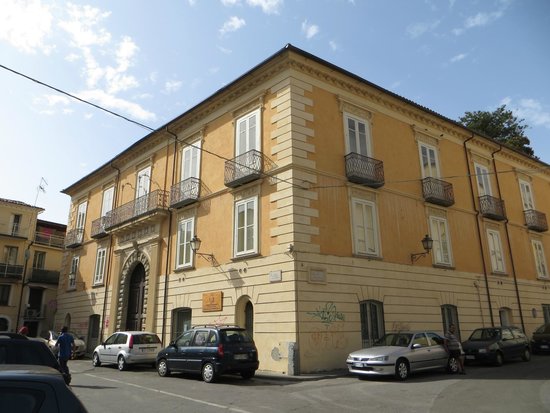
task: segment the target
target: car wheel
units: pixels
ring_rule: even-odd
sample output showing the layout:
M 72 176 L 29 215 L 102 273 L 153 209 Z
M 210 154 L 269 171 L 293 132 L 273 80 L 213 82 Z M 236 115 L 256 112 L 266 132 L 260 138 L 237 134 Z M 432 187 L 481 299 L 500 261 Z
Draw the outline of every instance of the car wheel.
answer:
M 409 365 L 406 359 L 400 359 L 396 361 L 395 374 L 398 379 L 403 381 L 407 379 L 409 375 L 410 371 Z
M 525 361 L 530 361 L 531 359 L 531 353 L 528 348 L 525 348 L 523 353 L 522 356 L 522 360 Z
M 117 362 L 118 368 L 120 371 L 124 371 L 127 370 L 128 366 L 124 356 L 120 355 L 118 358 Z
M 202 370 L 202 375 L 203 381 L 207 383 L 211 383 L 215 381 L 216 379 L 216 374 L 215 369 L 213 364 L 209 362 L 208 362 L 203 365 Z
M 96 351 L 93 355 L 92 360 L 92 365 L 95 367 L 99 367 L 101 366 L 101 362 L 99 358 L 99 355 Z
M 167 363 L 165 359 L 158 360 L 157 371 L 160 377 L 166 377 L 170 375 L 170 371 L 168 368 Z
M 242 370 L 241 375 L 243 379 L 251 379 L 255 374 L 255 370 L 251 369 L 253 370 L 249 370 L 243 371 Z
M 501 352 L 497 352 L 495 356 L 495 364 L 498 366 L 502 366 L 504 362 L 503 356 Z
M 458 367 L 458 360 L 454 357 L 450 357 L 448 360 L 447 371 L 450 373 L 457 373 L 459 368 Z

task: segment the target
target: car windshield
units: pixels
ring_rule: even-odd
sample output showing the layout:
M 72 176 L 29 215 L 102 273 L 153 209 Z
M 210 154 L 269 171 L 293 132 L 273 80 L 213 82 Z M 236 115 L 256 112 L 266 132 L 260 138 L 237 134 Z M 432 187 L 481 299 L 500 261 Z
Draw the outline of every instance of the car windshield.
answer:
M 254 341 L 252 339 L 246 330 L 238 330 L 240 329 L 231 330 L 231 329 L 221 330 L 220 334 L 224 343 L 250 343 Z
M 469 339 L 471 341 L 484 341 L 498 339 L 500 338 L 501 333 L 499 329 L 488 328 L 486 329 L 478 329 L 473 331 Z
M 138 344 L 156 344 L 161 342 L 158 336 L 154 334 L 135 334 L 133 343 L 137 345 Z
M 546 324 L 541 326 L 535 331 L 535 333 L 542 334 L 549 334 L 550 332 L 550 324 Z
M 391 333 L 385 335 L 374 343 L 374 346 L 393 346 L 408 347 L 413 335 L 410 333 Z
M 53 332 L 52 333 L 52 338 L 53 340 L 57 340 L 59 337 L 61 333 Z M 79 338 L 79 337 L 76 333 L 72 332 L 67 332 L 67 334 L 71 335 L 74 339 Z

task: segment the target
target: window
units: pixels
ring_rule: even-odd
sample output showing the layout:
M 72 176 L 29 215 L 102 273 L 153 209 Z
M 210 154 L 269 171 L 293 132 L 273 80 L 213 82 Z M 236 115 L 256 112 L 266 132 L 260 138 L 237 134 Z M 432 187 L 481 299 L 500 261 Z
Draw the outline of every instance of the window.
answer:
M 16 265 L 17 263 L 18 247 L 10 246 L 5 246 L 4 249 L 4 262 L 8 265 Z
M 10 285 L 0 285 L 0 306 L 8 306 L 9 302 L 11 287 Z
M 190 308 L 177 308 L 172 311 L 172 341 L 178 337 L 183 333 L 191 329 L 192 325 L 191 323 L 192 311 Z
M 21 228 L 22 215 L 18 214 L 14 214 L 13 216 L 12 223 L 12 230 L 11 235 L 13 235 L 15 236 L 20 234 Z
M 107 248 L 98 248 L 96 256 L 96 263 L 94 277 L 94 282 L 93 280 L 94 285 L 102 284 L 104 279 L 105 266 L 106 260 L 106 256 Z
M 147 212 L 148 206 L 148 197 L 145 195 L 149 194 L 150 187 L 151 173 L 151 167 L 149 166 L 139 171 L 138 171 L 136 179 L 135 204 L 134 210 L 135 216 L 137 216 L 143 213 Z
M 0 317 L 0 331 L 8 331 L 9 329 L 9 324 L 8 320 L 4 317 Z
M 112 211 L 114 196 L 114 187 L 110 187 L 110 188 L 104 190 L 103 193 L 102 205 L 101 216 L 102 217 L 106 216 L 108 212 Z
M 441 305 L 441 309 L 443 328 L 443 333 L 447 333 L 451 324 L 454 324 L 456 328 L 456 334 L 460 339 L 460 329 L 459 324 L 457 307 L 453 305 L 447 304 Z
M 550 323 L 550 304 L 542 304 L 542 306 L 544 321 L 546 323 Z
M 370 347 L 385 334 L 384 322 L 383 303 L 378 301 L 370 300 L 360 302 L 361 335 L 363 348 Z
M 358 254 L 375 255 L 379 255 L 379 237 L 378 232 L 376 207 L 374 203 L 369 201 L 358 199 L 352 199 L 352 208 L 354 252 Z
M 258 109 L 238 119 L 236 123 L 236 156 L 240 155 L 252 150 L 260 150 L 260 134 L 261 130 L 260 119 L 260 110 Z
M 76 229 L 81 230 L 83 230 L 85 225 L 86 214 L 87 206 L 87 202 L 84 202 L 78 205 L 77 216 L 76 225 Z
M 531 184 L 528 182 L 523 180 L 519 180 L 521 196 L 523 204 L 523 209 L 526 210 L 530 210 L 534 209 L 534 203 L 532 193 Z
M 257 235 L 258 231 L 257 226 L 258 219 L 257 202 L 258 202 L 257 197 L 247 199 L 238 201 L 235 204 L 235 217 L 234 240 L 234 255 L 238 256 L 257 252 L 258 246 Z
M 421 167 L 422 177 L 425 178 L 429 177 L 438 178 L 439 176 L 439 169 L 437 156 L 437 152 L 436 148 L 426 144 L 420 142 L 419 149 L 420 153 Z
M 177 268 L 192 266 L 193 264 L 193 254 L 191 248 L 190 241 L 194 234 L 194 218 L 188 219 L 183 219 L 179 221 L 178 226 L 177 242 L 176 263 Z
M 505 269 L 502 246 L 501 241 L 500 234 L 497 230 L 487 230 L 489 250 L 491 260 L 492 270 L 494 272 L 504 273 Z
M 452 264 L 451 250 L 450 243 L 450 238 L 448 232 L 447 220 L 444 218 L 432 216 L 430 219 L 431 236 L 433 240 L 433 259 L 436 264 L 448 265 Z
M 370 127 L 369 123 L 362 119 L 345 114 L 344 118 L 345 126 L 346 143 L 347 147 L 347 153 L 356 153 L 365 156 L 371 156 L 370 137 Z
M 478 188 L 478 196 L 492 195 L 491 185 L 490 184 L 489 173 L 488 169 L 484 166 L 475 163 L 475 171 L 477 180 Z
M 33 261 L 33 268 L 40 269 L 44 269 L 45 267 L 46 252 L 40 251 L 35 251 Z
M 183 148 L 182 153 L 181 180 L 183 181 L 189 178 L 199 178 L 200 162 L 200 155 L 201 141 L 199 140 L 190 145 Z
M 69 279 L 68 284 L 68 289 L 72 289 L 76 288 L 76 278 L 78 270 L 79 264 L 79 256 L 72 256 L 71 266 L 68 279 Z
M 549 274 L 545 256 L 542 242 L 538 240 L 532 240 L 532 244 L 535 261 L 537 276 L 540 278 L 548 278 Z

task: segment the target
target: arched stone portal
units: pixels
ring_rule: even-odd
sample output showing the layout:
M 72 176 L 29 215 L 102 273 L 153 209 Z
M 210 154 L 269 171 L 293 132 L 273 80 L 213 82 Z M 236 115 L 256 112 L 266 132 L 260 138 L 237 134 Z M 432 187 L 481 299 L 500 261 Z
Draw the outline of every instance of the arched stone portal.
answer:
M 150 274 L 150 268 L 149 259 L 143 251 L 136 250 L 129 256 L 124 265 L 121 274 L 117 307 L 116 330 L 142 330 L 145 325 L 147 310 L 147 302 Z
M 236 307 L 236 312 L 235 316 L 236 324 L 241 327 L 244 327 L 251 336 L 253 336 L 254 326 L 254 308 L 249 296 L 243 296 L 238 299 Z

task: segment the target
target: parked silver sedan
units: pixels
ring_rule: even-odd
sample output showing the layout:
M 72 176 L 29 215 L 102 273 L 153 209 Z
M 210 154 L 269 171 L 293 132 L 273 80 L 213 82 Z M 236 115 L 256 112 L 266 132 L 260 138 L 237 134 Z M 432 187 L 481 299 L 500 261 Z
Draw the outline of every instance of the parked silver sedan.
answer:
M 406 380 L 410 374 L 415 372 L 434 369 L 447 369 L 455 374 L 458 370 L 457 361 L 449 356 L 444 347 L 444 338 L 435 333 L 426 331 L 415 331 L 413 332 L 400 332 L 386 334 L 371 347 L 352 352 L 347 358 L 346 362 L 350 373 L 362 376 L 394 375 L 401 380 Z

